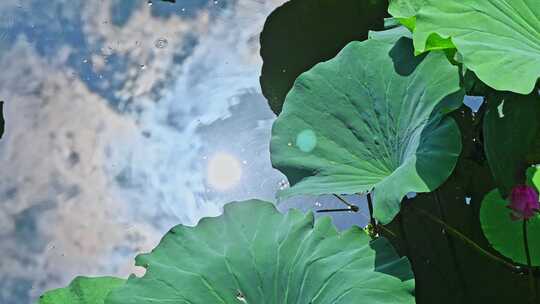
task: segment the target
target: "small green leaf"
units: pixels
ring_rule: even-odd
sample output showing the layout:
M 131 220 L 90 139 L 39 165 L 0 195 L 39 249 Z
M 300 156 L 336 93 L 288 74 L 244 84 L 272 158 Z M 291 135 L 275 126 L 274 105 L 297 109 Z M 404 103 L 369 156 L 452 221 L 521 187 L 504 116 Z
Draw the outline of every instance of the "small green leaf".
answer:
M 416 15 L 416 23 L 413 36 L 416 51 L 420 53 L 430 50 L 430 38 L 435 34 L 444 39 L 450 39 L 462 56 L 465 66 L 476 73 L 477 77 L 494 89 L 501 91 L 509 91 L 522 94 L 528 94 L 532 92 L 537 81 L 540 76 L 540 17 L 540 1 L 536 0 L 465 0 L 455 1 L 425 0 L 425 3 Z
M 294 210 L 282 215 L 271 203 L 255 200 L 226 204 L 223 216 L 202 219 L 196 227 L 177 226 L 170 230 L 152 252 L 136 257 L 136 264 L 146 268 L 146 273 L 142 278 L 130 277 L 125 286 L 113 291 L 107 300 L 106 304 L 163 304 L 167 303 L 202 304 L 216 303 L 227 304 L 296 304 L 365 303 L 376 304 L 391 303 L 410 304 L 415 303 L 413 292 L 414 282 L 407 258 L 399 258 L 387 240 L 382 238 L 373 241 L 358 227 L 339 233 L 327 217 L 315 221 L 312 212 L 306 215 Z
M 398 18 L 398 19 L 403 26 L 404 26 L 412 33 L 414 30 L 416 22 L 416 17 L 414 16 L 407 18 Z
M 98 277 L 94 278 L 84 277 L 76 277 L 67 287 L 51 290 L 42 295 L 39 300 L 39 304 L 103 304 L 105 298 L 109 293 L 112 290 L 121 286 L 125 283 L 125 280 L 112 277 Z
M 452 42 L 451 38 L 444 38 L 435 33 L 430 35 L 427 39 L 424 51 L 442 50 L 451 49 L 455 49 L 455 47 L 453 43 Z M 416 51 L 415 54 L 420 54 L 421 52 Z
M 485 115 L 483 128 L 484 136 L 484 148 L 488 162 L 494 178 L 501 193 L 505 198 L 515 185 L 525 183 L 525 170 L 529 165 L 527 156 L 533 147 L 534 139 L 540 136 L 540 97 L 536 94 L 529 95 L 505 94 L 500 94 L 488 96 L 488 109 Z
M 279 114 L 286 95 L 293 85 L 295 79 L 302 73 L 308 70 L 316 64 L 333 58 L 348 42 L 366 40 L 369 30 L 384 30 L 384 17 L 386 17 L 387 1 L 383 0 L 339 0 L 291 0 L 276 9 L 267 19 L 260 37 L 261 48 L 260 53 L 263 60 L 263 65 L 260 80 L 262 91 L 274 113 Z
M 283 111 L 273 125 L 271 144 L 272 165 L 287 176 L 292 187 L 280 192 L 280 196 L 330 194 L 350 194 L 374 190 L 374 215 L 380 221 L 387 224 L 399 212 L 401 199 L 409 192 L 429 192 L 441 185 L 452 172 L 461 149 L 460 133 L 455 121 L 445 114 L 461 106 L 464 92 L 460 89 L 458 68 L 449 63 L 443 52 L 433 52 L 425 56 L 414 57 L 411 39 L 402 38 L 394 44 L 386 40 L 371 39 L 363 42 L 353 42 L 343 49 L 336 58 L 320 64 L 300 76 L 287 96 Z M 306 130 L 315 135 L 315 146 L 307 151 L 297 144 L 296 138 Z
M 536 165 L 528 168 L 526 172 L 527 180 L 527 184 L 536 188 L 539 193 L 540 193 L 540 165 Z
M 518 263 L 526 265 L 527 263 L 523 234 L 523 221 L 513 221 L 510 216 L 510 209 L 507 208 L 508 202 L 502 198 L 498 190 L 494 189 L 485 196 L 481 206 L 480 215 L 481 226 L 484 234 L 492 247 L 503 255 Z M 529 249 L 533 266 L 540 266 L 540 230 L 540 212 L 536 216 L 528 220 L 527 229 Z

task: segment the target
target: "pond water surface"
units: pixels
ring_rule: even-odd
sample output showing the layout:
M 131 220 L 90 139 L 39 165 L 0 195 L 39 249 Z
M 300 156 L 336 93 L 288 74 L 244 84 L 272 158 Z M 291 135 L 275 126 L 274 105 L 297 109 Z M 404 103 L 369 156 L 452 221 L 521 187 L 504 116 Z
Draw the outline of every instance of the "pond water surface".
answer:
M 0 304 L 31 304 L 46 289 L 64 286 L 76 275 L 126 275 L 140 271 L 133 266 L 133 256 L 154 247 L 165 232 L 176 224 L 195 225 L 201 217 L 219 215 L 223 204 L 230 201 L 256 198 L 275 201 L 275 191 L 287 186 L 285 177 L 271 167 L 268 146 L 271 125 L 275 117 L 260 92 L 258 79 L 262 63 L 259 54 L 259 35 L 266 16 L 284 0 L 179 0 L 175 3 L 141 0 L 1 0 L 0 9 L 0 99 L 5 101 L 6 132 L 0 144 Z M 295 198 L 282 203 L 279 208 L 299 207 L 304 210 L 343 207 L 336 199 L 327 196 L 318 198 Z M 340 229 L 355 224 L 364 225 L 367 219 L 358 213 L 333 214 Z M 307 133 L 302 140 L 308 150 L 311 144 Z M 363 203 L 359 197 L 354 202 Z

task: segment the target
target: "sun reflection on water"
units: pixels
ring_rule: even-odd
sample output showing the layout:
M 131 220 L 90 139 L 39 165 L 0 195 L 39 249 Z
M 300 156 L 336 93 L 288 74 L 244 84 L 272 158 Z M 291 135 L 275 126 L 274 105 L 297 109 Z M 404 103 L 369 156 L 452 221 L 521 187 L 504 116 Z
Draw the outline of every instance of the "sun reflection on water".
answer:
M 218 152 L 209 159 L 207 170 L 207 181 L 209 185 L 218 190 L 223 191 L 227 190 L 232 188 L 238 184 L 241 178 L 242 174 L 242 169 L 239 160 L 233 156 L 227 153 L 222 152 Z

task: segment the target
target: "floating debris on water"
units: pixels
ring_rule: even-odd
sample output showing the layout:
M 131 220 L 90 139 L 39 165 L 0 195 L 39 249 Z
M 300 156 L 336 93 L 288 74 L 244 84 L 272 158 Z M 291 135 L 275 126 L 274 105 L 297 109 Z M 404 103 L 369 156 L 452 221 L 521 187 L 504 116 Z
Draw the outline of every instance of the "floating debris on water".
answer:
M 168 45 L 168 40 L 164 38 L 160 38 L 155 41 L 155 47 L 161 49 L 166 48 Z

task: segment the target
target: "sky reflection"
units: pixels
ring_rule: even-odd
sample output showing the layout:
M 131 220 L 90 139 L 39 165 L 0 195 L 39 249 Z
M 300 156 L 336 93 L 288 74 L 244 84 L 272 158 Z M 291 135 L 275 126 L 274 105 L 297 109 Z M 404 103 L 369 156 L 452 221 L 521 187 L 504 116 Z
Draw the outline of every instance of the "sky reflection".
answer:
M 275 118 L 260 93 L 258 78 L 261 66 L 259 55 L 258 36 L 266 16 L 284 0 L 183 0 L 173 4 L 154 0 L 150 7 L 145 1 L 120 0 L 80 1 L 2 0 L 0 7 L 0 98 L 5 100 L 6 132 L 0 143 L 0 167 L 5 173 L 0 178 L 0 276 L 0 304 L 28 304 L 46 289 L 64 285 L 76 275 L 127 275 L 135 270 L 132 259 L 136 253 L 153 248 L 165 231 L 175 224 L 195 225 L 202 216 L 216 216 L 227 201 L 255 198 L 275 201 L 275 193 L 283 184 L 283 176 L 271 168 L 268 149 L 271 124 Z M 282 203 L 279 207 L 283 210 L 293 206 L 305 209 L 331 208 L 341 205 L 329 196 L 318 198 L 295 198 Z M 357 214 L 336 214 L 336 221 L 340 228 L 367 221 Z

